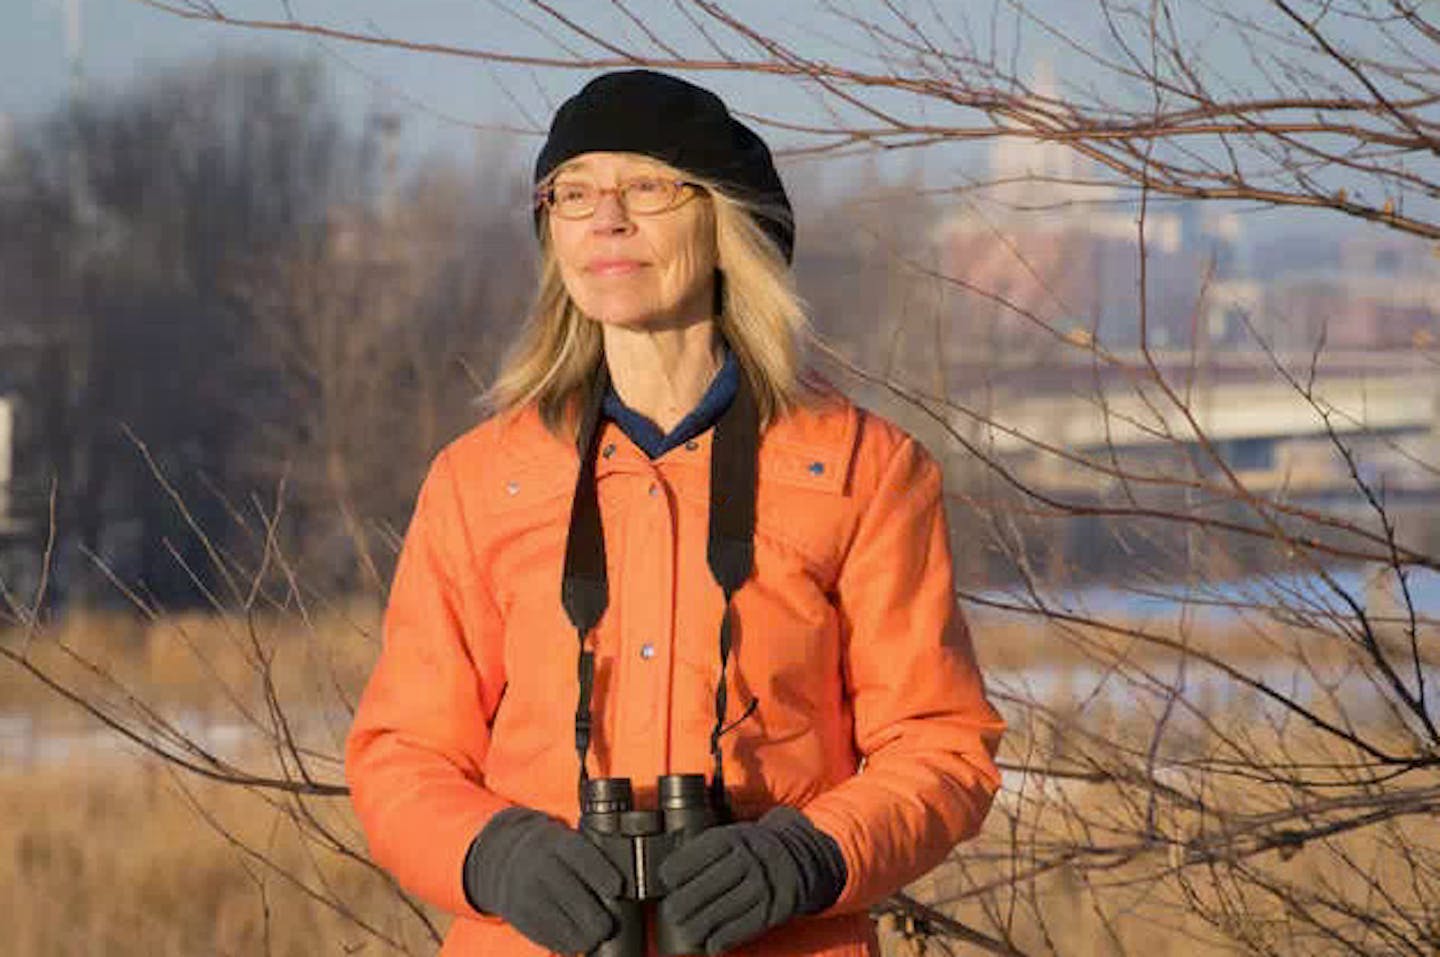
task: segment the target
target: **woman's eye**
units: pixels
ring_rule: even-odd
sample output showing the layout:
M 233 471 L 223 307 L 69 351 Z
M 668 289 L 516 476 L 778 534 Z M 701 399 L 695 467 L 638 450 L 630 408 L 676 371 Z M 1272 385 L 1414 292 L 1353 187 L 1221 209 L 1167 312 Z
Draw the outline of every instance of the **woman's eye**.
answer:
M 642 195 L 660 193 L 664 191 L 664 183 L 660 178 L 645 177 L 632 180 L 627 184 L 627 189 Z
M 585 201 L 589 194 L 589 187 L 583 184 L 559 184 L 554 189 L 555 201 L 561 203 L 576 203 Z

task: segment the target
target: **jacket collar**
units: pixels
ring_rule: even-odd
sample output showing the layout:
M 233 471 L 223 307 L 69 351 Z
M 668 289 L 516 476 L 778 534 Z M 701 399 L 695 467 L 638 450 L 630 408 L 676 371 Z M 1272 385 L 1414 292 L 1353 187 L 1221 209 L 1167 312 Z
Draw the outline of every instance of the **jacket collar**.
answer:
M 845 491 L 859 432 L 859 409 L 837 390 L 827 384 L 812 400 L 774 420 L 762 434 L 759 453 L 759 476 L 762 484 L 776 482 L 839 495 Z M 510 468 L 528 471 L 537 468 L 573 477 L 580 460 L 572 442 L 554 436 L 545 428 L 533 404 L 500 414 L 498 449 Z M 605 422 L 600 439 L 602 461 L 597 464 L 597 476 L 634 467 L 647 458 L 613 422 Z M 713 427 L 692 439 L 692 444 L 672 449 L 651 464 L 676 461 L 709 467 L 709 447 L 714 434 Z M 604 448 L 613 445 L 616 450 L 607 456 Z

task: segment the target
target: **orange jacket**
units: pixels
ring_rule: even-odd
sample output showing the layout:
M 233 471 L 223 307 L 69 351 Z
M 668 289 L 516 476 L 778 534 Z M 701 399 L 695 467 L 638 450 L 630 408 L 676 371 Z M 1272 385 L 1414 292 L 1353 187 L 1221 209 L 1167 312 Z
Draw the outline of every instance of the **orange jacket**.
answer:
M 977 831 L 1000 780 L 992 759 L 1004 724 L 985 699 L 967 631 L 956 608 L 939 469 L 920 445 L 892 424 L 838 396 L 779 418 L 762 436 L 758 469 L 754 575 L 736 594 L 730 697 L 732 717 L 754 696 L 759 708 L 722 739 L 726 776 L 738 817 L 754 817 L 778 803 L 797 807 L 840 844 L 849 880 L 831 910 L 776 929 L 740 953 L 858 955 L 877 952 L 865 908 L 937 865 L 954 844 Z M 441 955 L 537 955 L 542 951 L 501 921 L 469 907 L 460 874 L 468 845 L 493 813 L 514 803 L 536 808 L 575 824 L 578 813 L 573 717 L 577 696 L 577 638 L 558 598 L 577 460 L 574 445 L 551 436 L 529 408 L 489 419 L 442 451 L 424 482 L 394 580 L 385 619 L 383 650 L 356 713 L 347 748 L 347 776 L 373 858 L 417 896 L 456 915 Z M 597 630 L 591 775 L 631 777 L 642 806 L 661 773 L 708 773 L 722 595 L 705 563 L 711 431 L 651 462 L 613 423 L 602 423 L 597 478 L 611 595 Z

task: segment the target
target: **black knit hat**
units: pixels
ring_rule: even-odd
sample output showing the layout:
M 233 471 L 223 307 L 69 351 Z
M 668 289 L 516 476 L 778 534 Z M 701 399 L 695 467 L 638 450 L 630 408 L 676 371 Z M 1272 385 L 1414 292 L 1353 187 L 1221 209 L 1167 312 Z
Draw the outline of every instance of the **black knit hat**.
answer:
M 609 72 L 591 81 L 558 109 L 534 170 L 537 184 L 564 162 L 583 153 L 599 151 L 636 153 L 656 158 L 679 170 L 718 182 L 735 196 L 753 204 L 758 211 L 757 221 L 789 260 L 793 257 L 794 229 L 791 207 L 767 146 L 753 131 L 730 115 L 723 102 L 712 92 L 673 76 L 647 70 Z

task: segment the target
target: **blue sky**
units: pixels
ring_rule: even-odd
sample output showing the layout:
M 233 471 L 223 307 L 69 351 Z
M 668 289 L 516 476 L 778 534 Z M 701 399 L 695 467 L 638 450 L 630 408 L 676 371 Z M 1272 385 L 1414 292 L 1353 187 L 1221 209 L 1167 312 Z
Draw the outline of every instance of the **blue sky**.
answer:
M 425 141 L 454 142 L 465 122 L 513 122 L 512 112 L 485 80 L 483 67 L 416 56 L 369 52 L 341 44 L 322 44 L 305 37 L 257 32 L 185 20 L 130 0 L 82 0 L 82 66 L 87 89 L 97 94 L 128 84 L 150 72 L 185 62 L 247 51 L 265 51 L 299 56 L 318 55 L 329 64 L 339 96 L 357 112 L 386 101 L 405 113 L 411 135 Z M 62 101 L 69 87 L 64 0 L 0 0 L 0 111 L 19 118 L 49 109 Z M 474 17 L 474 4 L 417 1 L 398 24 L 393 19 L 399 0 L 356 0 L 349 5 L 358 22 L 367 15 L 393 30 L 412 30 L 423 35 L 444 35 Z M 248 1 L 234 6 L 266 16 L 278 8 L 278 4 Z M 470 6 L 469 16 L 461 16 L 461 6 Z M 453 116 L 458 122 L 447 122 L 439 114 Z
M 382 49 L 185 20 L 133 0 L 79 0 L 83 14 L 83 70 L 88 89 L 96 96 L 121 88 L 153 71 L 188 61 L 253 50 L 318 57 L 328 65 L 338 98 L 357 122 L 374 107 L 400 114 L 405 155 L 441 154 L 463 163 L 477 156 L 477 139 L 505 142 L 527 157 L 538 148 L 540 130 L 559 101 L 580 87 L 587 74 L 573 70 L 508 68 L 457 58 Z M 399 37 L 495 50 L 555 55 L 556 47 L 513 12 L 528 7 L 524 0 L 288 0 L 299 18 L 359 30 L 372 29 Z M 1026 0 L 1026 6 L 1047 23 L 1027 22 L 1017 43 L 1015 0 L 955 0 L 943 6 L 982 50 L 1031 78 L 1042 59 L 1061 83 L 1081 83 L 1094 72 L 1091 53 L 1114 58 L 1117 50 L 1090 0 Z M 64 0 L 0 0 L 0 112 L 19 120 L 63 105 L 68 85 Z M 865 59 L 866 40 L 834 19 L 815 14 L 820 0 L 724 0 L 724 8 L 784 39 L 806 55 L 848 65 L 876 68 Z M 827 117 L 814 90 L 791 79 L 709 72 L 697 79 L 722 95 L 733 109 L 823 126 Z M 1175 5 L 1187 43 L 1226 83 L 1242 88 L 1259 76 L 1234 31 L 1206 23 L 1202 5 Z M 881 169 L 899 176 L 917 168 L 931 184 L 956 185 L 983 171 L 984 155 L 978 148 L 953 143 L 924 153 L 901 151 L 880 157 Z M 787 177 L 802 175 L 840 184 L 848 177 L 845 163 L 781 160 Z M 671 38 L 679 32 L 673 0 L 628 0 Z M 285 0 L 222 0 L 222 7 L 237 16 L 281 18 Z M 581 14 L 590 24 L 612 7 L 596 0 L 548 0 L 565 12 Z M 775 128 L 761 128 L 767 140 L 781 151 L 798 137 Z M 1348 41 L 1345 24 L 1335 21 L 1326 27 Z M 916 99 L 909 98 L 900 108 L 917 117 Z M 856 0 L 857 9 L 882 10 L 878 3 Z M 1238 0 L 1225 9 L 1249 9 L 1256 4 Z M 635 30 L 611 23 L 606 35 Z M 908 6 L 923 11 L 930 0 L 916 0 Z
M 338 95 L 357 116 L 377 103 L 404 115 L 406 144 L 412 149 L 465 150 L 473 143 L 475 125 L 522 131 L 544 121 L 558 101 L 578 87 L 585 76 L 572 71 L 501 68 L 459 59 L 382 50 L 184 20 L 132 0 L 80 0 L 83 26 L 82 65 L 88 89 L 97 93 L 119 88 L 150 71 L 190 60 L 254 49 L 320 57 L 329 64 Z M 554 46 L 494 0 L 292 0 L 298 15 L 362 30 L 368 23 L 392 35 L 500 50 L 553 53 Z M 63 102 L 68 86 L 64 0 L 0 0 L 0 111 L 18 119 L 48 110 Z M 812 97 L 794 83 L 768 78 L 709 74 L 702 80 L 739 108 L 806 120 L 824 120 Z M 730 0 L 727 7 L 761 22 L 804 47 L 808 54 L 842 58 L 853 54 L 804 15 L 810 4 L 780 4 L 772 0 Z M 226 10 L 255 17 L 279 17 L 281 0 L 227 0 Z M 634 7 L 651 13 L 661 25 L 674 16 L 669 0 L 637 0 Z M 592 11 L 601 5 L 569 3 L 563 9 Z M 988 13 L 989 1 L 967 5 Z M 772 132 L 769 137 L 784 144 L 785 133 Z M 526 147 L 537 141 L 519 132 Z M 1057 0 L 1035 4 L 1042 10 Z

